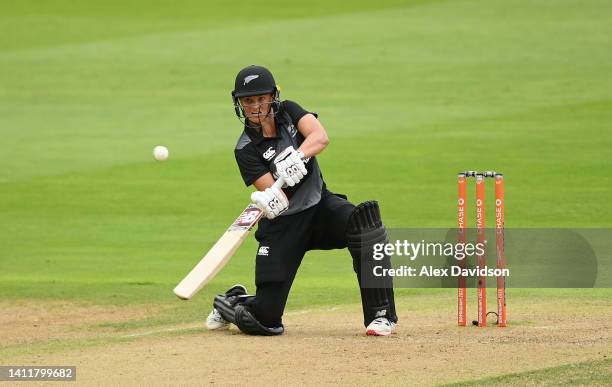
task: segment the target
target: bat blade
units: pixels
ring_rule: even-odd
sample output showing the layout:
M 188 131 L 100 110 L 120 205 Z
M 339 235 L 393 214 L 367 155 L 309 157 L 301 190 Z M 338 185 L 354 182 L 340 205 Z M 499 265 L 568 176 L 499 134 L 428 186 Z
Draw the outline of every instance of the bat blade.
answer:
M 246 238 L 252 229 L 262 216 L 263 212 L 256 206 L 251 204 L 243 211 L 222 236 L 205 255 L 202 259 L 182 281 L 175 287 L 174 292 L 180 299 L 189 300 L 213 278 L 224 266 L 237 250 Z

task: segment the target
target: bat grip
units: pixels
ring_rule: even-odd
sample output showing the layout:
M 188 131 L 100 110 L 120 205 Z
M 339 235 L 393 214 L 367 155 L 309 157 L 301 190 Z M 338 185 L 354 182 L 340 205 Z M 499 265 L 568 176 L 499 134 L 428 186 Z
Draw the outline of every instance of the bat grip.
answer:
M 281 176 L 280 178 L 276 180 L 272 187 L 276 189 L 281 189 L 284 184 L 285 183 L 283 178 Z
M 285 183 L 284 179 L 282 177 L 278 177 L 280 178 L 276 180 L 272 187 L 277 189 L 281 189 Z M 309 158 L 304 158 L 304 163 L 309 163 L 307 162 L 311 159 Z

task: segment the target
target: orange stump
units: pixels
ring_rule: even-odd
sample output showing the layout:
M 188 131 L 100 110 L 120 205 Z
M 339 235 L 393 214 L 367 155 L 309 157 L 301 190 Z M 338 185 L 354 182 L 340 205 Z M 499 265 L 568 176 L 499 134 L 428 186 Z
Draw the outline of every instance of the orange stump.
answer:
M 485 175 L 479 172 L 476 176 L 476 222 L 477 242 L 484 245 L 486 241 L 485 222 Z M 486 276 L 478 276 L 477 297 L 478 313 L 477 315 L 479 327 L 486 327 L 487 324 L 486 319 Z M 484 252 L 481 254 L 477 254 L 478 269 L 484 269 L 486 265 L 486 255 Z
M 504 235 L 504 180 L 502 174 L 495 174 L 495 199 L 496 221 L 496 253 L 497 263 L 496 265 L 498 269 L 504 269 L 506 265 L 505 260 Z M 507 323 L 506 318 L 506 296 L 505 277 L 500 275 L 497 279 L 497 304 L 498 326 L 502 327 L 506 327 Z
M 463 173 L 458 173 L 458 242 L 463 245 L 467 242 L 466 232 L 466 203 L 467 199 L 466 188 L 466 175 Z M 467 326 L 467 301 L 466 280 L 465 276 L 462 275 L 458 277 L 458 301 L 457 320 L 459 326 Z M 462 269 L 466 267 L 466 263 L 467 257 L 464 257 L 459 263 L 460 268 Z
M 467 219 L 466 215 L 467 203 L 467 178 L 476 177 L 476 221 L 477 243 L 484 245 L 482 249 L 477 249 L 477 268 L 481 270 L 487 268 L 486 251 L 486 225 L 485 202 L 486 193 L 485 184 L 486 178 L 495 178 L 495 212 L 496 234 L 496 268 L 501 269 L 506 269 L 506 262 L 504 242 L 504 179 L 502 174 L 491 171 L 482 172 L 466 171 L 458 173 L 458 243 L 463 245 L 467 244 Z M 487 301 L 486 297 L 487 283 L 486 271 L 483 275 L 477 275 L 477 305 L 478 309 L 477 320 L 473 322 L 480 327 L 487 327 Z M 458 303 L 457 320 L 459 326 L 467 326 L 467 277 L 459 275 L 458 280 Z M 507 327 L 506 310 L 506 287 L 505 276 L 498 276 L 497 281 L 497 326 L 502 327 Z M 467 267 L 467 257 L 459 261 L 459 266 L 462 270 Z

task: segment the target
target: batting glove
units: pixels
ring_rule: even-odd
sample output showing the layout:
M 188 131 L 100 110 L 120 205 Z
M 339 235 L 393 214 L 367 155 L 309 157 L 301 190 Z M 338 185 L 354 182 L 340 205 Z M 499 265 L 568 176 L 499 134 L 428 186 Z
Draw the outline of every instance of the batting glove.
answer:
M 272 187 L 270 187 L 263 191 L 256 191 L 251 194 L 251 201 L 260 208 L 268 219 L 273 219 L 287 210 L 289 206 L 289 202 L 286 196 L 282 190 Z
M 277 173 L 280 178 L 283 178 L 286 184 L 291 187 L 299 183 L 307 173 L 307 171 L 304 160 L 303 161 L 304 155 L 301 151 L 296 150 L 291 146 L 284 150 L 276 157 L 274 162 L 275 164 Z

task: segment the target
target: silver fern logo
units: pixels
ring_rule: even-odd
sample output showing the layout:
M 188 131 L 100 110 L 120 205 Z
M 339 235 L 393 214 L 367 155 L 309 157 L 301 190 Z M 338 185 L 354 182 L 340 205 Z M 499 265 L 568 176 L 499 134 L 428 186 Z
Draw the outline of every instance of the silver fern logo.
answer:
M 258 75 L 250 75 L 246 77 L 245 76 L 243 85 L 245 85 L 252 81 L 253 80 L 258 78 L 260 76 Z

